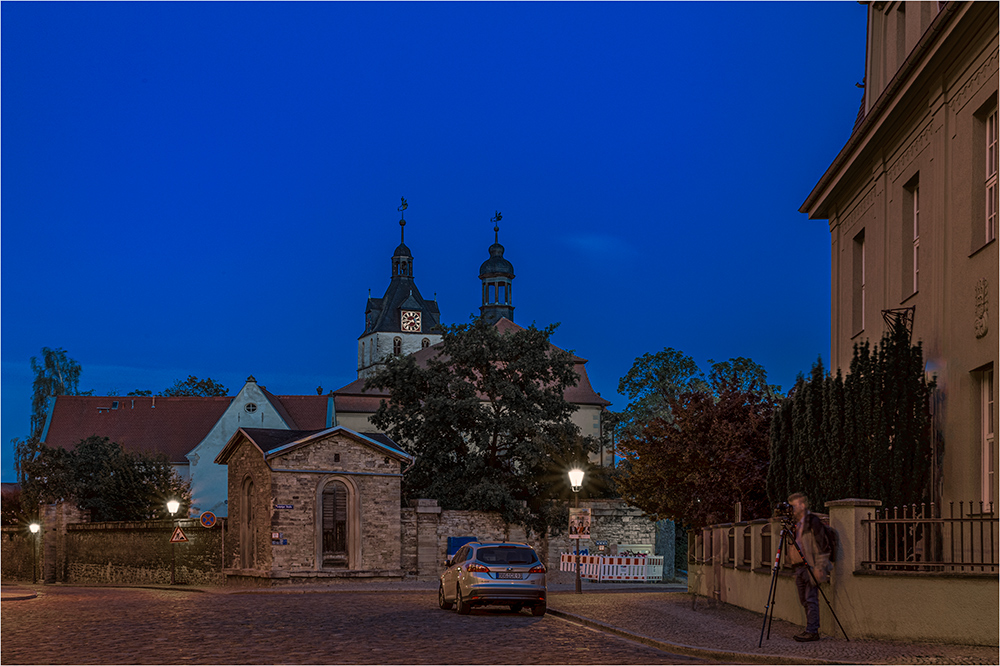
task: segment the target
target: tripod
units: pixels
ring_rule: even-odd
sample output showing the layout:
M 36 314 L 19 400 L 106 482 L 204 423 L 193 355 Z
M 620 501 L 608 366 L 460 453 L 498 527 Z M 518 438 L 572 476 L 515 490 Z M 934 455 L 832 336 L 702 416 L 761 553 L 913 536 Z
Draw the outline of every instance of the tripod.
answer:
M 773 614 L 776 592 L 777 577 L 779 571 L 783 548 L 786 538 L 796 549 L 803 562 L 807 562 L 804 554 L 796 542 L 793 534 L 787 525 L 783 523 L 773 567 L 768 596 L 765 608 L 764 619 L 761 630 L 761 636 L 757 647 L 761 647 L 764 636 L 764 631 L 766 626 L 768 640 L 770 636 L 770 626 L 773 619 Z M 809 572 L 813 582 L 826 603 L 847 641 L 849 639 L 830 603 L 815 576 L 810 565 Z

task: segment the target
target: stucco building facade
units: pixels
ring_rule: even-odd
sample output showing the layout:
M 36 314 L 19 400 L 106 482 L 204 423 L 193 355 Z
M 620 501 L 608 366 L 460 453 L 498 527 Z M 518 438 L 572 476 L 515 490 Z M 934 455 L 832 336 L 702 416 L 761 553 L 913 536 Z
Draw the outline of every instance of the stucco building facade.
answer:
M 868 30 L 864 97 L 851 136 L 799 210 L 811 218 L 828 220 L 831 236 L 831 368 L 848 371 L 854 344 L 867 340 L 877 342 L 885 331 L 884 315 L 906 319 L 912 326 L 912 340 L 922 342 L 927 374 L 936 381 L 933 407 L 935 462 L 932 497 L 937 502 L 975 502 L 973 513 L 997 500 L 995 369 L 998 357 L 996 306 L 998 274 L 997 231 L 997 158 L 998 4 L 987 2 L 876 2 L 868 3 Z

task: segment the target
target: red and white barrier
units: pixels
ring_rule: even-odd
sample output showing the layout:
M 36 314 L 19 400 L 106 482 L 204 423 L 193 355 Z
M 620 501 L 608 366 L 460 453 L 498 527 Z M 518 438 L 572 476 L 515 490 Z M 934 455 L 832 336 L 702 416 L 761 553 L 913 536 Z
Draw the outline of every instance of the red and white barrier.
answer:
M 635 581 L 644 582 L 657 581 L 662 578 L 663 556 L 624 557 L 581 555 L 580 560 L 581 564 L 580 577 L 598 581 Z M 576 555 L 572 553 L 560 553 L 560 571 L 575 571 L 574 563 Z

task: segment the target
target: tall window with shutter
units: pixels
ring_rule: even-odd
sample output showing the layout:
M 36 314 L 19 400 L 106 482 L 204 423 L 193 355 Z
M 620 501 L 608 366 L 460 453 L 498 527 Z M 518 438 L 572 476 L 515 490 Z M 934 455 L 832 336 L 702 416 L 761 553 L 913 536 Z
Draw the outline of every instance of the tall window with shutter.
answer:
M 348 567 L 348 496 L 346 486 L 337 480 L 329 483 L 324 487 L 322 495 L 322 528 L 323 557 L 322 567 L 327 568 Z

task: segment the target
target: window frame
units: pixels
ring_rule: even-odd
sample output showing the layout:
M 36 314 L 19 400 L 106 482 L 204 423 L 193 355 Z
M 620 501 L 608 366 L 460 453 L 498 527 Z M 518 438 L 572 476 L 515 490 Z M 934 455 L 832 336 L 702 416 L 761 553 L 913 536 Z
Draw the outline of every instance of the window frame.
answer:
M 998 142 L 998 108 L 995 104 L 991 111 L 988 111 L 984 119 L 985 123 L 985 179 L 984 183 L 985 205 L 984 211 L 985 233 L 984 243 L 988 243 L 996 238 L 996 230 L 998 214 L 998 193 L 1000 189 L 998 185 L 998 160 L 1000 149 Z
M 993 503 L 995 509 L 997 498 L 993 495 L 996 482 L 995 455 L 995 387 L 994 370 L 992 366 L 979 372 L 980 432 L 981 472 L 980 478 L 981 484 L 981 499 L 984 512 L 989 512 L 990 503 Z

